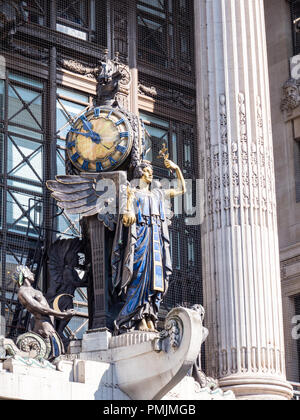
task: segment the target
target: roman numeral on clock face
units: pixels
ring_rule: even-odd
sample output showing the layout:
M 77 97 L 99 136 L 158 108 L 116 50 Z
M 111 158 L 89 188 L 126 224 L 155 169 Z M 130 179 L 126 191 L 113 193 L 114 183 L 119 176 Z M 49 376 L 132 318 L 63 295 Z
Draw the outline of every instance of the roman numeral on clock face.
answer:
M 94 116 L 96 117 L 100 117 L 101 111 L 101 109 L 99 108 L 95 108 L 94 111 Z
M 109 114 L 108 114 L 106 118 L 109 119 L 111 116 L 113 112 L 113 110 L 111 110 Z
M 89 162 L 85 160 L 82 165 L 82 169 L 88 171 L 89 167 Z
M 103 167 L 101 162 L 97 162 L 96 165 L 96 170 L 97 172 L 101 172 L 103 169 Z
M 120 138 L 128 138 L 129 136 L 129 132 L 121 132 L 120 134 Z
M 74 147 L 75 147 L 76 144 L 75 141 L 74 141 L 67 143 L 67 147 L 70 149 Z
M 120 125 L 124 122 L 124 118 L 120 119 L 119 121 L 115 123 L 117 127 L 118 126 Z
M 111 157 L 109 157 L 109 160 L 112 166 L 116 164 L 118 162 L 115 160 Z
M 121 145 L 117 145 L 116 150 L 123 154 L 127 151 L 127 148 Z
M 79 153 L 77 151 L 76 153 L 72 155 L 71 159 L 73 162 L 77 162 L 80 157 Z

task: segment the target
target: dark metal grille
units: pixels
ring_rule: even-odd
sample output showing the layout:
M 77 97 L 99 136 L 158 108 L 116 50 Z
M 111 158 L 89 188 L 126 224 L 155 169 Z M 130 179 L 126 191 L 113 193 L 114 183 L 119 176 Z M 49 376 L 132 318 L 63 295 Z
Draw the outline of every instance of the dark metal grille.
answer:
M 107 4 L 106 0 L 74 0 L 70 1 L 64 0 L 55 0 L 56 18 L 57 22 L 56 29 L 58 31 L 83 40 L 95 43 L 104 47 L 107 45 Z M 28 18 L 28 23 L 49 27 L 51 18 L 51 6 L 49 0 L 27 0 L 25 8 Z M 54 0 L 50 1 L 54 4 Z
M 192 54 L 193 48 L 193 3 L 189 0 L 153 0 L 151 1 L 137 1 L 137 8 L 138 30 L 138 53 L 140 61 L 167 69 L 171 69 L 176 72 L 184 72 L 188 74 L 192 74 L 193 58 Z
M 46 0 L 27 0 L 26 3 L 25 9 L 28 17 L 28 22 L 44 26 L 45 25 L 47 24 L 47 7 Z
M 106 0 L 74 0 L 70 1 L 66 0 L 57 0 L 57 30 L 87 41 L 99 43 L 101 45 L 106 45 L 105 38 L 106 40 Z
M 111 8 L 113 27 L 113 34 L 114 32 L 113 41 L 113 48 L 114 52 L 119 52 L 122 58 L 126 60 L 128 53 L 128 2 L 125 0 L 114 0 L 111 4 Z
M 47 174 L 43 166 L 44 156 L 45 128 L 43 115 L 45 102 L 44 93 L 44 84 L 36 79 L 15 73 L 8 72 L 5 80 L 0 81 L 1 111 L 0 115 L 1 161 L 1 174 L 0 178 L 1 196 L 1 224 L 0 229 L 1 251 L 1 316 L 7 332 L 11 337 L 25 331 L 28 327 L 30 319 L 28 314 L 23 312 L 18 304 L 16 286 L 11 280 L 11 276 L 17 264 L 26 264 L 36 273 L 36 287 L 41 286 L 44 238 L 44 196 L 43 183 Z
M 291 7 L 292 27 L 293 43 L 294 55 L 296 55 L 300 53 L 300 32 L 295 31 L 295 26 L 293 22 L 298 18 L 300 18 L 300 1 L 298 0 L 289 0 L 290 2 Z
M 21 74 L 10 73 L 5 81 L 0 80 L 0 189 L 0 209 L 1 313 L 5 318 L 7 331 L 12 336 L 28 328 L 29 316 L 18 308 L 15 286 L 10 282 L 10 275 L 18 263 L 28 264 L 37 274 L 37 287 L 45 291 L 47 283 L 47 270 L 43 270 L 44 250 L 60 235 L 68 238 L 80 235 L 78 221 L 59 211 L 45 187 L 45 180 L 54 178 L 56 173 L 63 174 L 65 169 L 65 135 L 70 121 L 92 103 L 92 99 L 76 86 L 72 89 L 56 85 L 57 77 L 56 71 L 59 57 L 74 58 L 80 63 L 95 64 L 102 46 L 110 45 L 112 52 L 119 51 L 121 60 L 125 60 L 128 54 L 128 1 L 85 0 L 69 1 L 27 0 L 28 25 L 21 29 L 15 38 L 30 47 L 43 46 L 50 54 L 48 70 L 43 67 L 40 74 L 48 71 L 49 83 L 30 76 L 31 65 Z M 137 56 L 145 68 L 167 69 L 169 75 L 188 80 L 193 72 L 193 21 L 192 0 L 138 1 L 138 43 Z M 184 214 L 176 214 L 172 222 L 171 232 L 174 273 L 164 305 L 165 311 L 178 304 L 202 303 L 200 226 L 186 226 Z M 162 115 L 161 107 L 152 114 L 145 115 L 145 125 L 151 133 L 153 144 L 152 156 L 157 177 L 171 177 L 157 156 L 163 142 L 167 143 L 173 160 L 183 169 L 185 178 L 197 179 L 197 150 L 194 124 L 183 123 L 180 117 Z M 75 318 L 69 325 L 67 335 L 80 337 L 87 325 Z M 79 289 L 76 293 L 77 307 L 86 310 L 87 300 L 86 291 Z M 178 95 L 185 92 L 185 88 L 178 82 Z M 48 34 L 56 30 L 56 37 L 48 41 Z M 156 86 L 157 80 L 150 78 L 150 86 Z M 72 41 L 62 31 L 78 39 Z

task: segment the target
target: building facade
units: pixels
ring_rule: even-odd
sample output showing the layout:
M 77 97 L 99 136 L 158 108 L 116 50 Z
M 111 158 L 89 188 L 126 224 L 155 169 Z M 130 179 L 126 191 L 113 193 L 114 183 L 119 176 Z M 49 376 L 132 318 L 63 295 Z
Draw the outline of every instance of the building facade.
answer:
M 287 378 L 293 382 L 299 382 L 299 343 L 295 328 L 298 322 L 295 316 L 299 315 L 299 287 L 300 273 L 299 268 L 300 238 L 299 227 L 300 217 L 299 194 L 299 169 L 300 165 L 298 131 L 298 117 L 299 103 L 297 99 L 292 104 L 293 91 L 298 95 L 297 69 L 293 63 L 297 61 L 297 57 L 299 53 L 299 33 L 294 21 L 299 19 L 300 5 L 298 1 L 275 2 L 267 1 L 265 3 L 267 28 L 266 32 L 267 36 L 272 117 L 274 153 L 276 184 L 281 273 L 286 356 L 287 366 Z
M 58 210 L 45 187 L 45 181 L 65 172 L 65 141 L 68 128 L 77 115 L 93 104 L 97 82 L 94 74 L 101 57 L 118 58 L 123 76 L 118 101 L 123 107 L 140 115 L 152 140 L 152 150 L 148 158 L 153 161 L 156 177 L 169 177 L 157 155 L 163 143 L 168 145 L 171 159 L 181 167 L 191 186 L 184 203 L 176 202 L 172 230 L 173 279 L 163 307 L 164 312 L 179 304 L 203 303 L 206 309 L 206 325 L 211 332 L 205 346 L 206 373 L 219 379 L 223 389 L 233 389 L 238 397 L 253 399 L 286 399 L 292 396 L 291 382 L 299 384 L 299 342 L 294 334 L 300 309 L 300 230 L 299 193 L 300 157 L 298 126 L 300 95 L 296 76 L 297 59 L 291 63 L 290 59 L 299 53 L 299 36 L 292 21 L 300 17 L 300 2 L 283 0 L 172 0 L 134 1 L 79 0 L 72 2 L 57 0 L 28 0 L 24 10 L 27 22 L 19 25 L 15 34 L 3 38 L 0 87 L 1 193 L 0 235 L 1 257 L 1 332 L 13 336 L 28 327 L 30 320 L 17 304 L 15 287 L 10 281 L 10 275 L 16 265 L 23 261 L 34 269 L 39 287 L 45 290 L 47 286 L 47 249 L 58 236 L 71 237 L 80 236 L 79 221 Z M 203 223 L 187 223 L 187 217 L 193 218 L 197 199 L 197 179 L 204 179 L 205 215 Z M 79 338 L 87 326 L 81 321 L 74 320 L 67 333 Z M 86 290 L 77 290 L 77 305 L 81 311 L 87 311 Z
M 59 237 L 71 238 L 81 235 L 78 219 L 61 212 L 50 197 L 44 182 L 65 173 L 66 135 L 73 120 L 93 104 L 96 95 L 98 62 L 106 57 L 119 60 L 122 78 L 118 101 L 121 106 L 134 113 L 139 113 L 152 140 L 152 148 L 147 157 L 153 161 L 156 178 L 171 177 L 157 156 L 163 144 L 167 145 L 171 157 L 182 169 L 191 186 L 187 199 L 184 204 L 177 200 L 171 235 L 174 270 L 168 295 L 164 302 L 163 313 L 180 303 L 187 305 L 202 302 L 201 262 L 201 245 L 199 225 L 185 224 L 185 217 L 192 216 L 196 182 L 198 178 L 195 75 L 194 56 L 193 3 L 189 1 L 143 2 L 84 0 L 71 3 L 60 1 L 28 1 L 24 7 L 25 20 L 11 37 L 4 34 L 2 50 L 1 109 L 2 180 L 1 247 L 2 274 L 1 279 L 2 324 L 4 332 L 12 337 L 29 327 L 30 318 L 17 303 L 15 286 L 11 282 L 10 276 L 17 264 L 26 263 L 35 271 L 38 287 L 46 290 L 48 281 L 46 268 L 47 252 L 52 242 Z M 68 332 L 79 339 L 87 327 L 87 323 L 74 319 Z M 79 289 L 76 295 L 78 310 L 87 311 L 87 290 Z M 12 16 L 19 2 L 1 2 L 10 7 Z

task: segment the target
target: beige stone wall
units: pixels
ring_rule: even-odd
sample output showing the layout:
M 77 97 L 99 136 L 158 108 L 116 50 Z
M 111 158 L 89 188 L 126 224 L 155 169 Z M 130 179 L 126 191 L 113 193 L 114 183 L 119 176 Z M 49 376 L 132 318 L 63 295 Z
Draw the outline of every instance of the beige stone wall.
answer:
M 289 65 L 289 60 L 293 55 L 290 8 L 287 0 L 264 0 L 265 6 L 270 84 L 275 169 L 279 236 L 283 302 L 287 374 L 289 380 L 299 382 L 298 358 L 296 345 L 296 341 L 292 339 L 291 333 L 293 328 L 292 319 L 295 314 L 294 296 L 300 293 L 300 203 L 296 203 L 295 183 L 293 117 L 300 113 L 300 109 L 294 111 L 292 116 L 281 111 L 282 89 L 283 85 L 290 78 Z
M 269 68 L 272 112 L 272 121 L 274 145 L 274 151 L 276 178 L 276 188 L 278 208 L 279 235 L 280 249 L 283 250 L 300 241 L 300 203 L 296 204 L 295 193 L 295 182 L 294 167 L 293 144 L 294 140 L 291 122 L 286 123 L 284 113 L 282 113 L 280 108 L 282 96 L 282 87 L 289 77 L 289 59 L 293 54 L 292 48 L 291 27 L 291 20 L 288 2 L 285 0 L 265 0 L 265 7 L 267 30 L 267 37 Z

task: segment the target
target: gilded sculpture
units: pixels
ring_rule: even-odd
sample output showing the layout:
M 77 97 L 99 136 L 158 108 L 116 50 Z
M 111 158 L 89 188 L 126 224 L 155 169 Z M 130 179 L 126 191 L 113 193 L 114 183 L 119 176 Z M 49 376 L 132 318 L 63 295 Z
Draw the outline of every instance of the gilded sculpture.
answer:
M 153 168 L 150 162 L 144 160 L 135 168 L 134 178 L 139 180 L 138 186 L 128 196 L 127 210 L 123 216 L 122 222 L 128 230 L 127 247 L 119 272 L 114 274 L 119 278 L 114 280 L 115 288 L 119 288 L 121 292 L 125 292 L 125 303 L 115 322 L 115 329 L 117 333 L 130 331 L 134 329 L 155 332 L 158 319 L 157 315 L 160 307 L 161 302 L 168 289 L 169 277 L 172 273 L 172 265 L 170 253 L 170 240 L 168 228 L 169 221 L 165 206 L 166 200 L 185 193 L 185 182 L 181 171 L 176 164 L 164 156 L 164 162 L 167 169 L 176 171 L 179 183 L 178 188 L 165 190 L 158 188 L 150 188 L 153 181 Z

